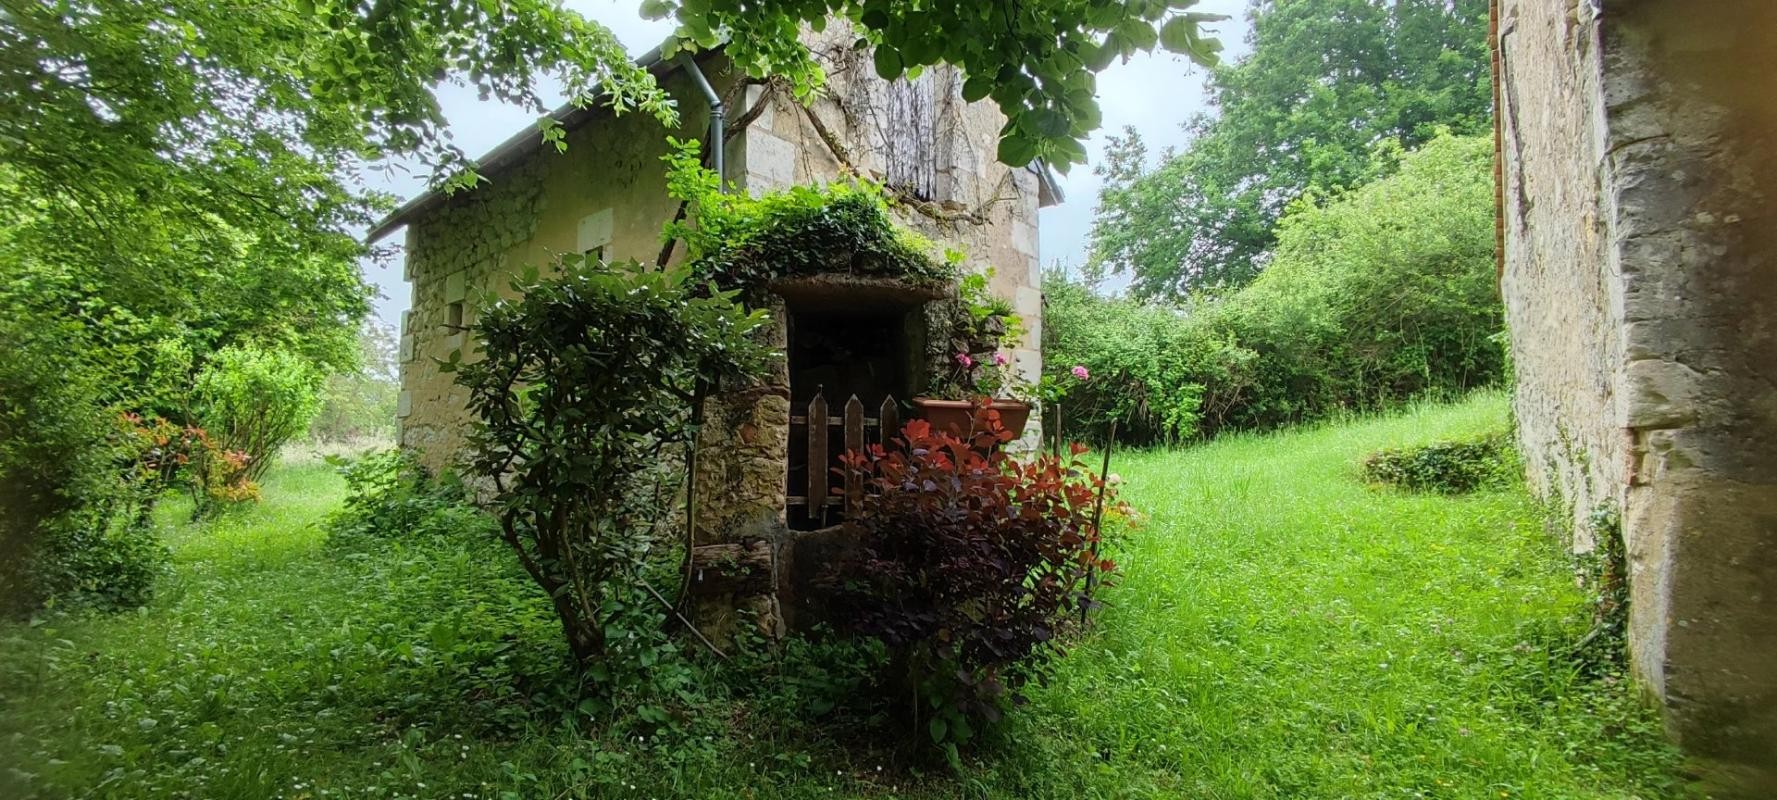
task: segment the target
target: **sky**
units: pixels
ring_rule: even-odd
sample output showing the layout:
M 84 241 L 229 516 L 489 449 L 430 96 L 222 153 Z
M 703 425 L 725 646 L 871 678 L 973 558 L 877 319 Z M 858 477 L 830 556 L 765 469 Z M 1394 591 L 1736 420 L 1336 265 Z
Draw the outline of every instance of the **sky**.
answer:
M 1203 70 L 1176 56 L 1159 51 L 1112 65 L 1099 75 L 1098 86 L 1104 125 L 1088 142 L 1089 161 L 1059 179 L 1067 202 L 1042 210 L 1039 223 L 1041 257 L 1044 264 L 1078 265 L 1084 261 L 1096 198 L 1102 182 L 1091 170 L 1101 159 L 1107 136 L 1132 125 L 1143 137 L 1153 159 L 1165 148 L 1182 146 L 1187 140 L 1181 124 L 1206 107 Z M 538 114 L 520 107 L 478 99 L 473 90 L 446 85 L 439 96 L 455 144 L 473 157 L 483 154 L 518 131 L 532 126 Z M 644 21 L 638 13 L 639 0 L 568 0 L 567 5 L 611 28 L 632 54 L 640 54 L 663 42 L 673 29 L 672 21 Z M 400 256 L 384 264 L 365 262 L 365 275 L 380 291 L 375 311 L 380 322 L 396 328 L 411 299 L 411 290 L 403 280 Z M 1244 55 L 1247 24 L 1244 15 L 1246 0 L 1203 0 L 1192 10 L 1230 15 L 1230 20 L 1205 26 L 1225 44 L 1224 58 L 1236 59 Z M 404 201 L 424 191 L 424 173 L 394 169 L 367 175 L 368 187 L 391 192 Z M 546 98 L 551 108 L 563 101 L 559 95 Z

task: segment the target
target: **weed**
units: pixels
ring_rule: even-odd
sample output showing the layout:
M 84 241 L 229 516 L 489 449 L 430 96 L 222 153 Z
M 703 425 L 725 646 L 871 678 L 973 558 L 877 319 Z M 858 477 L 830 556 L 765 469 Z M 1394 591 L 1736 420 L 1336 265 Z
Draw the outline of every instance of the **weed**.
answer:
M 1369 482 L 1397 486 L 1408 490 L 1458 494 L 1504 485 L 1516 478 L 1518 461 L 1506 433 L 1489 433 L 1481 435 L 1402 448 L 1383 449 L 1370 454 L 1362 462 L 1363 475 Z

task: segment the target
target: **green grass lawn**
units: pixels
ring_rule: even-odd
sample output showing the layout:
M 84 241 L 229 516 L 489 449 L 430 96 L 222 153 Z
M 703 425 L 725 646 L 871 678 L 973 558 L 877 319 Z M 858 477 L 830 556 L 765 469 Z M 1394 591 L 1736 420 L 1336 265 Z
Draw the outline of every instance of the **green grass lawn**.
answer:
M 1520 490 L 1453 498 L 1404 494 L 1359 484 L 1356 462 L 1370 450 L 1504 428 L 1505 398 L 1486 394 L 1461 403 L 1281 435 L 1230 437 L 1189 450 L 1121 455 L 1114 467 L 1144 520 L 1121 536 L 1118 585 L 1103 596 L 1110 606 L 996 743 L 971 756 L 962 774 L 904 765 L 841 720 L 803 720 L 777 709 L 786 696 L 768 670 L 735 680 L 700 662 L 699 687 L 676 734 L 649 737 L 624 717 L 573 725 L 535 710 L 563 653 L 546 612 L 495 549 L 415 543 L 372 555 L 327 549 L 319 522 L 342 499 L 342 482 L 324 465 L 287 466 L 267 483 L 263 504 L 206 526 L 176 524 L 179 508 L 164 514 L 175 563 L 151 605 L 137 613 L 0 628 L 0 797 L 366 797 L 1641 798 L 1680 796 L 1679 761 L 1620 677 L 1587 677 L 1563 648 L 1591 625 L 1570 567 Z M 478 641 L 475 664 L 451 663 L 446 643 Z

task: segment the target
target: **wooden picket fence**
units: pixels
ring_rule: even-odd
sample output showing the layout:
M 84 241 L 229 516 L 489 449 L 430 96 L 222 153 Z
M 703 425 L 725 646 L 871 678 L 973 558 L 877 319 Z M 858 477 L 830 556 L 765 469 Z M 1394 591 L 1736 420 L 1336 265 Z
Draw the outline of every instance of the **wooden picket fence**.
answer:
M 807 473 L 805 486 L 791 487 L 787 501 L 790 506 L 808 507 L 810 516 L 818 516 L 818 509 L 841 506 L 846 517 L 852 516 L 861 504 L 864 494 L 862 476 L 846 473 L 842 493 L 832 493 L 833 469 L 841 465 L 829 457 L 832 429 L 839 428 L 843 439 L 843 452 L 864 450 L 871 442 L 887 446 L 900 429 L 899 405 L 892 396 L 885 398 L 874 417 L 866 416 L 864 405 L 855 394 L 846 401 L 839 416 L 830 415 L 828 402 L 821 391 L 808 404 L 805 415 L 792 415 L 790 421 L 793 432 L 798 426 L 807 429 Z

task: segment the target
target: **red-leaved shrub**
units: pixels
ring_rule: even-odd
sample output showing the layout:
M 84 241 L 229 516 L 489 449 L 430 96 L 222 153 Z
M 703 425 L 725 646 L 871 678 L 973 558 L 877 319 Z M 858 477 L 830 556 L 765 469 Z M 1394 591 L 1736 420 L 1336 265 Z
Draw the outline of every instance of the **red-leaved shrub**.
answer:
M 933 741 L 955 756 L 955 746 L 973 738 L 979 725 L 997 722 L 1010 707 L 1023 703 L 1018 688 L 1042 674 L 1059 650 L 1056 629 L 1088 606 L 1088 575 L 1111 572 L 1114 564 L 1098 557 L 1094 512 L 1101 483 L 1078 458 L 1086 449 L 1077 444 L 1067 462 L 1051 454 L 1020 461 L 999 448 L 1013 437 L 1000 424 L 998 413 L 982 404 L 967 439 L 935 430 L 923 419 L 908 422 L 894 448 L 875 447 L 843 456 L 844 469 L 862 477 L 869 491 L 858 514 L 846 524 L 857 550 L 831 567 L 826 580 L 833 590 L 834 618 L 851 632 L 880 639 L 893 655 L 889 683 L 916 694 L 911 723 L 925 726 Z

